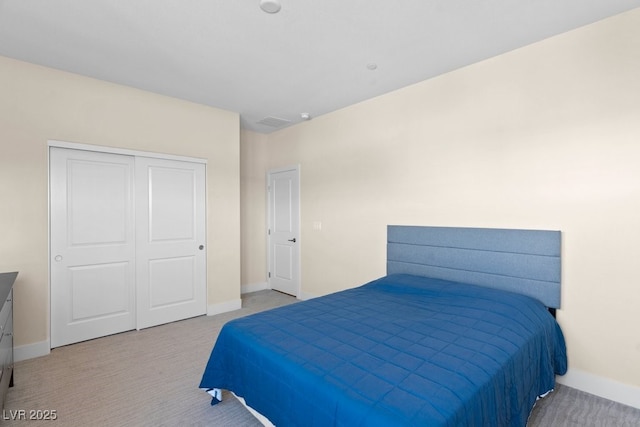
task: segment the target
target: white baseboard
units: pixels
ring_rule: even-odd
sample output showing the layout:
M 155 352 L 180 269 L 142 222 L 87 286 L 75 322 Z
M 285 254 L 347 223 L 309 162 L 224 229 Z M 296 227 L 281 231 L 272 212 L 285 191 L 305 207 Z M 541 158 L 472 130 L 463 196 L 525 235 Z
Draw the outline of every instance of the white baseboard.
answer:
M 317 297 L 317 295 L 313 295 L 308 293 L 302 292 L 304 291 L 299 291 L 299 295 L 296 298 L 303 301 L 313 299 Z
M 556 379 L 558 383 L 604 398 L 611 400 L 640 409 L 640 387 L 629 385 L 574 369 L 569 369 L 567 373 L 563 376 L 557 376 Z
M 211 316 L 228 312 L 238 310 L 242 308 L 242 302 L 241 298 L 236 300 L 228 301 L 226 302 L 208 305 L 207 310 L 207 315 Z
M 48 340 L 35 343 L 19 346 L 14 347 L 14 361 L 17 362 L 47 355 L 50 354 L 50 344 L 49 340 Z
M 252 292 L 256 292 L 268 289 L 268 283 L 266 282 L 260 282 L 262 283 L 257 283 L 251 284 L 241 285 L 241 294 L 251 293 Z

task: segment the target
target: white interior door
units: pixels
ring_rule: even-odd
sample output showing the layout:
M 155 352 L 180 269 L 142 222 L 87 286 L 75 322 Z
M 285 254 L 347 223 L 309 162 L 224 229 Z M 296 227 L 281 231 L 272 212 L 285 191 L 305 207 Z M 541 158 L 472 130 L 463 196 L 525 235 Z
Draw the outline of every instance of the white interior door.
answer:
M 133 329 L 135 325 L 135 242 L 133 179 L 134 181 L 134 157 L 51 147 L 50 152 L 50 215 L 51 344 L 55 347 Z
M 136 205 L 137 219 L 137 247 L 136 251 L 137 273 L 137 287 L 138 329 L 199 315 L 206 314 L 205 181 L 205 164 L 140 157 L 136 157 L 136 189 L 139 195 Z
M 270 288 L 298 297 L 300 285 L 299 258 L 300 253 L 299 212 L 299 172 L 298 167 L 271 171 L 268 175 L 269 243 L 269 270 L 268 277 Z

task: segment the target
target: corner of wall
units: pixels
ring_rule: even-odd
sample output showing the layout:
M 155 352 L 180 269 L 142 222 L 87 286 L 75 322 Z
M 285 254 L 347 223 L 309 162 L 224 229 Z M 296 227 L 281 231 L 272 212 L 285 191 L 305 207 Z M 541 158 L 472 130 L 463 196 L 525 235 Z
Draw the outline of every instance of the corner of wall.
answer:
M 251 293 L 252 292 L 256 292 L 264 290 L 269 289 L 268 283 L 266 282 L 258 282 L 260 283 L 245 284 L 241 285 L 241 294 Z
M 220 303 L 212 304 L 208 305 L 207 310 L 207 316 L 212 316 L 241 309 L 242 307 L 242 299 L 233 300 Z

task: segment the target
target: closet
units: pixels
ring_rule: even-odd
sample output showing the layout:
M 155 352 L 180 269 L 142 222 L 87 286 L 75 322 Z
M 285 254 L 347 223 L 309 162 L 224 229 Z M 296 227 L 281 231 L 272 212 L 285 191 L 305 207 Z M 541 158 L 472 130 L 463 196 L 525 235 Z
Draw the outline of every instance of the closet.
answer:
M 189 161 L 169 156 L 142 155 L 121 150 L 106 152 L 56 146 L 49 146 L 51 348 L 130 330 L 143 328 L 206 314 L 205 185 L 205 165 L 203 161 Z

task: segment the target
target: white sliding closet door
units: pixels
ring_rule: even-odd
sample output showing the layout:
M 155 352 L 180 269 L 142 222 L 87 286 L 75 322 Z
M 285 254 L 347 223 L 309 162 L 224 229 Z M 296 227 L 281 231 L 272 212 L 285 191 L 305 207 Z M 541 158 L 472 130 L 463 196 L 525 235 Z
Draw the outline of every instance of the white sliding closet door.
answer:
M 51 337 L 51 346 L 55 347 L 136 328 L 135 307 L 135 237 L 133 184 L 134 180 L 134 157 L 59 148 L 50 148 L 50 210 Z
M 136 251 L 137 273 L 137 287 L 138 329 L 199 315 L 206 314 L 205 187 L 205 165 L 187 162 L 136 157 L 136 189 L 142 196 L 137 198 L 136 208 L 137 216 L 137 247 Z
M 51 346 L 55 347 L 125 331 L 153 326 L 206 313 L 205 186 L 205 165 L 200 163 L 52 147 L 50 151 L 50 218 Z

